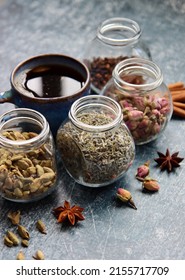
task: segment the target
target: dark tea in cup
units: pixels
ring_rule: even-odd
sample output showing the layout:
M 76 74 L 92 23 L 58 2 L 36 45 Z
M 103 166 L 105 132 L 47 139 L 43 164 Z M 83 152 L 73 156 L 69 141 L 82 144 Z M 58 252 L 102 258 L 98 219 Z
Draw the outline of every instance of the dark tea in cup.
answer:
M 18 87 L 22 87 L 23 94 L 27 95 L 31 97 L 40 98 L 52 98 L 56 97 L 69 96 L 80 90 L 84 85 L 84 79 L 82 75 L 74 70 L 69 68 L 70 67 L 65 67 L 61 65 L 56 65 L 44 65 L 36 67 L 27 72 L 25 72 L 20 76 L 19 83 L 17 83 Z
M 11 85 L 11 90 L 1 93 L 0 99 L 0 103 L 9 102 L 15 104 L 15 106 L 23 108 L 24 107 L 36 110 L 43 114 L 49 122 L 53 134 L 55 135 L 61 123 L 67 116 L 70 108 L 73 102 L 80 97 L 90 94 L 90 76 L 89 71 L 83 63 L 74 58 L 68 56 L 56 54 L 46 54 L 44 55 L 36 56 L 32 57 L 27 60 L 22 62 L 12 71 L 10 79 Z

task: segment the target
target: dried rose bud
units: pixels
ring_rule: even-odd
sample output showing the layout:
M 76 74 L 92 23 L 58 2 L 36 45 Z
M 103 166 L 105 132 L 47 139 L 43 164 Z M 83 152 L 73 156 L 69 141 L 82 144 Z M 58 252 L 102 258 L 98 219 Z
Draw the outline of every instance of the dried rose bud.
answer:
M 161 125 L 156 122 L 153 126 L 152 132 L 154 135 L 160 132 L 161 126 Z
M 149 177 L 148 177 L 144 179 L 143 184 L 143 189 L 154 192 L 154 191 L 158 191 L 160 188 L 159 184 L 158 184 L 157 180 L 155 180 Z
M 128 204 L 130 206 L 136 210 L 137 210 L 137 209 L 134 202 L 132 198 L 132 196 L 130 192 L 122 188 L 118 188 L 117 192 L 116 194 L 119 199 L 123 202 Z
M 153 114 L 149 117 L 152 118 L 154 116 L 158 119 L 161 115 L 159 110 L 155 109 L 153 109 L 151 113 Z
M 129 111 L 128 114 L 129 119 L 132 120 L 136 121 L 144 119 L 143 118 L 143 112 L 138 110 L 131 110 L 133 111 Z
M 161 107 L 162 108 L 167 106 L 168 104 L 168 100 L 164 97 L 160 98 L 159 99 L 158 97 L 157 102 Z
M 119 101 L 119 102 L 122 108 L 132 108 L 133 110 L 133 107 L 131 103 L 124 99 L 122 100 Z
M 143 165 L 142 165 L 138 167 L 136 175 L 136 179 L 140 180 L 138 181 L 143 181 L 146 176 L 148 176 L 150 170 L 149 169 L 150 161 L 145 162 Z
M 134 121 L 129 120 L 129 121 L 126 122 L 126 124 L 129 129 L 130 131 L 131 129 L 131 131 L 136 129 L 138 125 L 138 122 L 134 120 Z
M 140 120 L 139 126 L 138 124 L 138 129 L 144 129 L 148 127 L 149 123 L 149 119 L 146 115 L 141 122 Z

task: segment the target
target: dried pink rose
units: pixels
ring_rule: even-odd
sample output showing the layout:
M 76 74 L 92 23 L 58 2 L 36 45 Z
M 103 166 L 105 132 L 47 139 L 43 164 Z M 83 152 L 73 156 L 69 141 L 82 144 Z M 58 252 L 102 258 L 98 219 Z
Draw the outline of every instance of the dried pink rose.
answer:
M 142 165 L 138 167 L 136 175 L 136 179 L 140 180 L 138 181 L 143 181 L 146 176 L 148 176 L 150 169 L 149 170 L 150 161 L 145 162 L 143 165 Z
M 143 116 L 143 112 L 138 110 L 133 110 L 128 112 L 128 116 L 130 120 L 135 121 L 142 120 L 144 115 Z
M 154 192 L 159 190 L 160 188 L 159 184 L 158 184 L 157 180 L 153 179 L 149 177 L 148 177 L 144 179 L 143 184 L 143 189 Z
M 122 188 L 118 188 L 117 192 L 116 194 L 119 199 L 123 202 L 128 204 L 131 207 L 136 210 L 137 210 L 137 209 L 133 200 L 132 197 L 131 193 L 129 191 Z

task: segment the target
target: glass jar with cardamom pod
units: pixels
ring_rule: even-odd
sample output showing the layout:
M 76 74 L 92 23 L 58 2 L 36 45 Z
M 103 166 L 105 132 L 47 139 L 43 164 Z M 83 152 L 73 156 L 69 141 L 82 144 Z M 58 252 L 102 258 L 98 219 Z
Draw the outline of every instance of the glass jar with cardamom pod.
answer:
M 24 108 L 10 110 L 9 111 L 0 116 L 0 192 L 1 196 L 9 200 L 19 202 L 27 202 L 40 199 L 51 193 L 54 189 L 56 185 L 57 174 L 55 156 L 55 149 L 52 135 L 50 131 L 49 125 L 44 116 L 36 111 Z
M 118 63 L 124 59 L 132 57 L 140 57 L 147 58 L 151 59 L 151 54 L 148 47 L 141 37 L 142 32 L 140 27 L 138 23 L 133 20 L 126 18 L 111 18 L 104 21 L 99 25 L 97 29 L 96 36 L 88 43 L 83 56 L 83 60 L 86 65 L 90 71 L 91 77 L 91 85 L 92 93 L 99 94 L 102 89 L 106 84 L 112 76 L 112 72 L 117 63 Z
M 171 117 L 173 109 L 172 98 L 169 89 L 163 81 L 163 76 L 161 71 L 157 64 L 147 59 L 139 58 L 129 58 L 118 63 L 113 71 L 112 77 L 111 79 L 104 88 L 101 93 L 103 96 L 107 96 L 117 101 L 121 105 L 124 120 L 129 129 L 130 130 L 136 144 L 144 144 L 156 139 L 165 129 Z
M 109 97 L 96 95 L 91 95 L 79 99 L 72 104 L 67 120 L 61 125 L 57 133 L 57 146 L 65 167 L 70 176 L 78 183 L 90 187 L 98 187 L 107 185 L 119 179 L 128 169 L 132 164 L 135 154 L 135 147 L 133 139 L 127 127 L 123 121 L 123 117 L 120 105 L 115 101 Z

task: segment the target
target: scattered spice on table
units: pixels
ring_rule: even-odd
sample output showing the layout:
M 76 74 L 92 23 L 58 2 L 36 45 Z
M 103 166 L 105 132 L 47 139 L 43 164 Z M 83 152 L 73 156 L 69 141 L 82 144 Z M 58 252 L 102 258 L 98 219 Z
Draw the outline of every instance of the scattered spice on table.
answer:
M 41 250 L 37 250 L 34 256 L 31 256 L 36 260 L 44 260 L 45 258 L 44 254 Z
M 76 222 L 81 221 L 85 219 L 81 212 L 85 209 L 77 205 L 75 205 L 72 207 L 71 207 L 69 202 L 67 201 L 65 201 L 64 204 L 64 206 L 60 206 L 58 207 L 53 209 L 53 212 L 55 216 L 57 219 L 58 223 L 61 223 L 67 220 L 69 221 L 71 225 L 74 225 Z
M 11 246 L 8 246 L 10 245 L 10 242 L 9 245 L 8 244 L 8 243 L 10 240 L 13 244 L 13 246 L 18 246 L 20 242 L 20 241 L 16 234 L 9 230 L 8 230 L 6 235 L 4 239 L 5 246 L 6 244 L 7 246 L 11 247 Z
M 162 152 L 157 152 L 159 157 L 154 159 L 154 161 L 156 161 L 159 166 L 161 170 L 167 170 L 169 172 L 173 171 L 174 168 L 180 167 L 180 164 L 178 163 L 182 162 L 184 158 L 178 157 L 179 152 L 176 152 L 171 155 L 169 149 L 167 149 L 166 152 L 166 154 L 160 153 Z
M 20 222 L 21 215 L 19 214 L 22 213 L 18 210 L 19 211 L 12 211 L 8 212 L 8 215 L 7 216 L 10 220 L 13 225 L 18 225 Z
M 147 191 L 154 192 L 158 191 L 160 188 L 159 184 L 158 184 L 157 180 L 153 179 L 149 177 L 146 177 L 143 182 L 142 187 L 143 185 L 143 190 Z
M 23 247 L 28 247 L 29 245 L 29 241 L 26 239 L 22 239 L 21 244 Z
M 137 168 L 137 172 L 135 177 L 140 181 L 143 181 L 145 177 L 149 175 L 150 170 L 149 168 L 150 162 L 149 160 Z
M 17 229 L 20 236 L 24 239 L 30 240 L 28 239 L 30 239 L 30 235 L 27 229 L 23 226 L 22 225 L 18 225 L 18 228 Z
M 18 260 L 25 260 L 25 256 L 23 252 L 21 251 L 19 251 L 16 258 Z
M 46 229 L 46 227 L 43 221 L 42 220 L 38 220 L 36 224 L 37 229 L 43 234 L 47 234 Z
M 137 210 L 137 208 L 132 198 L 132 197 L 131 193 L 127 190 L 122 188 L 118 188 L 116 195 L 118 199 L 125 203 L 134 209 Z

